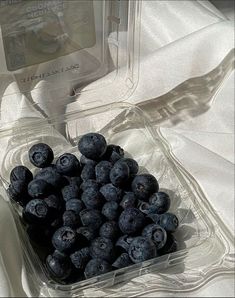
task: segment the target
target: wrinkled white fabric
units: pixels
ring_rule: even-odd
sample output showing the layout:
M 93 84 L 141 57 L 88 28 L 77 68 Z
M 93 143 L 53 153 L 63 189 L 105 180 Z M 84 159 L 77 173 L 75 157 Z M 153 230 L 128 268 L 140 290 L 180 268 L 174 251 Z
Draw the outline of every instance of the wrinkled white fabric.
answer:
M 226 56 L 234 47 L 234 31 L 233 22 L 229 22 L 212 4 L 206 1 L 144 1 L 142 7 L 141 25 L 142 23 L 140 58 L 140 72 L 138 86 L 129 99 L 132 104 L 154 99 L 168 92 L 190 78 L 204 75 L 216 68 Z M 234 207 L 234 169 L 233 165 L 234 159 L 234 73 L 225 83 L 222 89 L 209 103 L 211 107 L 206 111 L 202 110 L 198 115 L 175 123 L 168 121 L 162 122 L 162 132 L 172 147 L 173 152 L 185 167 L 196 179 L 210 200 L 212 205 L 229 228 L 233 230 Z M 10 211 L 6 202 L 0 199 L 0 235 L 4 236 L 4 241 L 0 241 L 0 296 L 25 296 L 29 293 L 24 265 L 18 239 Z M 1 108 L 1 124 L 29 117 L 42 118 L 41 114 L 32 107 L 28 99 L 21 95 L 14 96 L 13 93 L 19 91 L 13 82 L 10 86 L 4 76 L 0 81 L 0 96 L 9 94 L 0 100 Z M 67 104 L 67 111 L 74 111 L 93 99 L 101 97 L 106 103 L 110 102 L 110 91 L 107 87 L 106 91 L 99 89 L 95 93 L 83 91 L 78 102 Z M 54 112 L 55 106 L 48 96 L 46 82 L 40 82 L 46 86 L 40 90 L 36 89 L 32 91 L 32 101 L 39 103 L 40 107 L 49 115 Z M 233 296 L 234 290 L 234 283 L 230 280 L 223 279 L 226 291 L 223 296 Z M 100 128 L 113 119 L 107 119 L 97 124 L 94 117 L 90 117 L 90 123 L 83 123 L 84 126 Z M 193 296 L 216 295 L 216 288 L 210 285 L 210 291 L 197 291 Z M 0 140 L 1 153 L 7 149 L 7 140 Z M 112 73 L 97 82 L 92 83 L 87 88 L 108 80 Z M 120 65 L 122 65 L 122 47 L 120 43 Z M 125 32 L 120 32 L 121 40 L 126 38 Z M 117 81 L 117 86 L 112 85 L 112 94 L 116 93 L 113 88 L 119 88 Z M 158 296 L 167 295 L 162 293 Z M 81 127 L 79 133 L 83 132 Z M 110 50 L 112 57 L 112 48 Z

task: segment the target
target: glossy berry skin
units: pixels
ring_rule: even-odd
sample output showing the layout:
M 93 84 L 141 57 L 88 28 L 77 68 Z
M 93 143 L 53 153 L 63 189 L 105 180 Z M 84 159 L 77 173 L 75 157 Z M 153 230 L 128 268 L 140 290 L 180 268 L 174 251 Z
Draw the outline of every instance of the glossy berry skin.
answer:
M 120 206 L 124 209 L 132 207 L 136 207 L 137 203 L 137 200 L 133 192 L 126 192 L 122 199 L 121 203 L 120 201 Z
M 61 212 L 63 207 L 63 202 L 61 197 L 60 196 L 55 194 L 52 194 L 43 199 L 45 200 L 44 201 L 47 205 L 49 207 L 50 213 L 54 215 L 54 216 L 58 216 Z
M 126 208 L 121 214 L 119 218 L 119 227 L 123 234 L 129 234 L 127 235 L 134 234 L 135 234 L 141 230 L 142 230 L 145 224 L 145 218 L 142 212 L 139 210 L 135 208 Z
M 17 167 L 13 168 L 10 174 L 10 182 L 13 183 L 17 181 L 21 181 L 26 185 L 31 181 L 33 180 L 33 175 L 29 169 L 27 167 L 23 166 L 15 166 Z
M 111 202 L 106 202 L 104 205 L 102 209 L 102 213 L 107 219 L 108 220 L 114 220 L 118 218 L 119 216 L 120 210 L 119 205 L 118 203 L 114 201 L 109 201 Z
M 30 201 L 29 201 L 25 207 L 23 211 L 23 218 L 24 218 L 26 222 L 33 224 L 44 224 L 48 222 L 48 220 L 50 220 L 49 208 L 44 200 L 40 199 L 34 199 Z
M 52 188 L 51 188 L 50 184 L 48 184 L 45 180 L 37 179 L 35 180 L 34 178 L 28 185 L 28 194 L 33 198 L 39 198 L 44 197 L 48 195 L 52 192 Z
M 123 163 L 127 164 L 127 165 L 129 168 L 129 175 L 133 177 L 134 176 L 138 173 L 139 168 L 138 164 L 134 159 L 128 158 L 124 158 L 120 159 L 116 162 L 119 163 Z
M 106 221 L 100 228 L 99 233 L 100 237 L 104 237 L 112 240 L 113 241 L 119 237 L 120 231 L 118 225 L 115 221 Z
M 136 196 L 139 200 L 148 201 L 149 198 L 153 193 L 158 192 L 159 188 L 158 182 L 154 176 L 150 174 L 144 174 L 135 176 L 132 182 L 132 190 Z
M 85 207 L 82 201 L 78 199 L 71 199 L 67 201 L 66 200 L 66 205 L 65 209 L 68 211 L 73 211 L 78 217 L 79 215 L 79 214 Z
M 172 233 L 176 231 L 179 225 L 179 221 L 176 215 L 171 213 L 166 213 L 162 214 L 157 218 L 156 223 L 162 227 L 167 231 L 165 232 L 170 232 Z
M 133 238 L 135 239 L 131 242 L 128 253 L 130 258 L 133 263 L 137 263 L 142 262 L 155 257 L 157 256 L 157 251 L 155 245 L 152 240 L 149 239 L 145 237 L 140 236 L 135 238 Z
M 126 235 L 124 235 L 120 237 L 117 241 L 115 245 L 115 246 L 119 248 L 119 250 L 123 251 L 124 252 L 128 252 L 129 248 L 130 245 L 134 238 L 132 236 Z
M 171 201 L 170 200 L 169 195 L 164 192 L 157 192 L 159 193 L 155 193 L 150 197 L 149 202 L 152 206 L 153 205 L 155 213 L 160 214 L 162 214 L 168 211 L 169 210 Z
M 83 154 L 80 159 L 80 162 L 82 166 L 86 166 L 85 165 L 89 164 L 95 167 L 97 163 L 97 161 L 90 159 L 86 158 Z
M 76 233 L 72 228 L 64 226 L 64 227 L 59 228 L 53 235 L 52 238 L 52 243 L 55 249 L 63 253 L 70 253 L 74 251 L 76 247 L 77 237 Z
M 109 179 L 110 172 L 112 168 L 112 163 L 108 161 L 101 161 L 96 165 L 95 169 L 96 179 L 96 181 L 101 184 L 106 184 L 110 182 L 110 177 Z
M 95 167 L 93 165 L 89 164 L 88 164 L 84 166 L 81 172 L 81 178 L 84 180 L 82 181 L 90 180 L 94 180 L 95 178 Z
M 102 259 L 98 258 L 96 258 L 89 261 L 85 268 L 84 274 L 86 278 L 86 279 L 103 274 L 104 274 L 112 270 L 112 266 L 106 261 Z
M 79 225 L 80 221 L 80 220 L 79 216 L 74 213 L 74 212 L 70 210 L 66 210 L 63 214 L 63 225 L 66 226 L 73 228 L 77 227 Z
M 167 235 L 167 239 L 166 243 L 163 248 L 161 248 L 158 252 L 159 255 L 163 255 L 175 252 L 177 251 L 178 245 L 177 241 L 174 236 L 173 234 L 169 233 Z
M 90 180 L 83 181 L 83 182 L 80 187 L 84 192 L 87 189 L 91 188 L 96 191 L 99 191 L 100 187 L 99 183 L 96 182 L 96 180 L 88 179 Z
M 63 280 L 67 279 L 70 275 L 72 271 L 72 267 L 70 259 L 68 258 L 60 259 L 62 258 L 56 258 L 56 257 L 52 255 L 48 255 L 47 259 L 46 260 L 46 266 L 48 271 L 52 278 L 56 279 L 57 280 Z
M 121 147 L 116 145 L 111 144 L 109 145 L 108 145 L 105 153 L 102 157 L 103 161 L 104 160 L 110 161 L 113 164 L 123 157 L 124 157 L 124 151 Z
M 100 258 L 109 262 L 113 261 L 115 257 L 114 248 L 112 241 L 110 239 L 102 237 L 98 237 L 92 241 L 90 248 L 90 253 L 92 258 Z
M 80 173 L 80 163 L 76 156 L 70 153 L 65 153 L 59 157 L 56 162 L 56 168 L 59 173 L 63 175 L 70 176 L 78 176 Z
M 73 199 L 78 199 L 79 197 L 80 188 L 75 184 L 71 184 L 64 186 L 61 191 L 62 193 L 62 194 L 64 201 L 67 201 Z
M 89 242 L 95 239 L 97 234 L 97 231 L 93 229 L 90 227 L 79 227 L 79 229 L 78 227 L 76 231 L 78 235 L 79 234 L 80 234 L 84 236 Z
M 115 269 L 119 269 L 124 268 L 133 264 L 133 263 L 130 258 L 128 254 L 129 253 L 122 253 L 115 261 L 112 265 Z
M 90 251 L 89 247 L 85 247 L 81 249 L 77 251 L 76 251 L 72 254 L 70 256 L 71 261 L 74 266 L 77 270 L 84 270 L 84 269 L 91 258 L 90 255 Z
M 92 188 L 89 188 L 85 190 L 82 195 L 81 198 L 86 207 L 86 208 L 91 209 L 101 209 L 103 205 L 105 200 L 104 199 L 102 195 L 99 191 L 97 191 Z
M 142 236 L 146 237 L 146 238 L 150 239 L 155 243 L 157 250 L 161 249 L 166 243 L 167 239 L 167 234 L 165 230 L 160 226 L 155 224 L 150 224 L 144 228 L 142 232 Z
M 91 209 L 92 210 L 86 209 L 85 209 L 80 212 L 80 218 L 83 225 L 84 226 L 88 227 L 94 230 L 95 230 L 99 229 L 103 222 L 103 217 L 101 213 L 97 210 Z
M 57 172 L 55 167 L 47 167 L 42 169 L 36 174 L 34 179 L 39 180 L 43 180 L 54 187 L 54 189 L 57 189 L 63 187 L 64 183 L 65 185 L 63 177 Z
M 52 149 L 46 144 L 43 143 L 39 143 L 32 146 L 29 151 L 29 159 L 31 163 L 35 166 L 39 168 L 44 168 L 50 165 L 52 162 L 54 158 L 54 155 Z
M 105 139 L 101 134 L 95 133 L 89 133 L 82 136 L 78 143 L 78 148 L 81 153 L 86 157 L 90 159 L 96 160 L 100 158 L 105 152 L 107 147 L 107 144 Z
M 122 190 L 120 188 L 116 187 L 110 183 L 105 185 L 100 188 L 100 191 L 106 200 L 107 201 L 113 201 L 120 202 L 120 201 L 122 197 Z
M 129 178 L 129 168 L 127 164 L 125 163 L 116 162 L 110 172 L 110 180 L 113 185 L 117 187 L 121 187 L 121 186 L 125 185 L 126 182 Z

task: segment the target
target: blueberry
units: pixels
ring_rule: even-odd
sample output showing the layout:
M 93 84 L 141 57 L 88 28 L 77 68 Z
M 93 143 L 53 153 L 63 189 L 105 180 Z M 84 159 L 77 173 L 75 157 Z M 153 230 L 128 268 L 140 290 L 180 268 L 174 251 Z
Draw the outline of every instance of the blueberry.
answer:
M 77 185 L 75 186 L 80 187 L 82 183 L 82 181 L 81 177 L 77 176 L 72 177 L 66 176 L 63 177 L 67 180 L 67 185 Z
M 99 229 L 103 222 L 103 217 L 101 213 L 97 210 L 91 209 L 92 210 L 85 209 L 80 212 L 80 218 L 83 225 L 95 230 L 98 229 Z
M 72 271 L 72 267 L 70 259 L 68 258 L 60 259 L 62 258 L 58 258 L 54 257 L 56 256 L 48 255 L 46 259 L 46 267 L 49 273 L 54 279 L 63 280 L 67 279 L 70 275 Z
M 110 182 L 110 177 L 109 179 L 110 172 L 112 168 L 112 164 L 108 161 L 107 161 L 103 160 L 105 161 L 101 161 L 96 165 L 95 169 L 96 179 L 97 182 L 102 184 L 106 184 Z
M 49 166 L 52 162 L 54 158 L 54 155 L 52 150 L 47 144 L 41 143 L 39 143 L 32 146 L 29 151 L 29 157 L 30 161 L 33 165 L 37 167 L 42 168 Z
M 91 258 L 90 256 L 90 252 L 89 247 L 85 247 L 81 249 L 77 251 L 76 251 L 72 254 L 70 256 L 71 261 L 75 268 L 79 270 L 84 270 L 85 267 Z
M 149 203 L 141 201 L 139 201 L 138 208 L 141 212 L 147 215 L 150 213 L 151 213 L 151 207 Z
M 75 184 L 70 184 L 65 186 L 64 186 L 61 191 L 62 193 L 63 199 L 66 201 L 73 199 L 78 199 L 79 197 L 80 188 Z
M 119 269 L 124 268 L 133 264 L 133 263 L 130 258 L 128 254 L 129 253 L 122 253 L 115 261 L 112 265 L 114 268 Z
M 98 159 L 105 153 L 107 146 L 105 138 L 101 135 L 97 133 L 89 133 L 84 135 L 83 135 L 79 141 L 78 146 L 79 151 L 87 158 L 96 160 Z
M 90 260 L 86 266 L 84 273 L 86 278 L 86 279 L 99 275 L 104 274 L 112 270 L 112 266 L 106 261 L 99 258 L 95 258 L 95 259 Z
M 10 182 L 13 183 L 17 181 L 22 181 L 26 186 L 32 179 L 33 181 L 33 175 L 29 169 L 27 167 L 23 166 L 17 166 L 11 171 L 10 176 Z
M 31 197 L 35 198 L 39 198 L 44 197 L 51 193 L 52 191 L 50 184 L 48 184 L 45 180 L 37 179 L 33 179 L 28 185 L 28 193 Z
M 38 179 L 46 181 L 48 184 L 52 185 L 55 189 L 60 188 L 65 184 L 64 181 L 63 177 L 56 171 L 55 167 L 47 167 L 42 169 L 36 174 L 34 179 L 38 180 Z
M 138 175 L 133 179 L 132 184 L 132 189 L 137 198 L 141 200 L 147 201 L 152 194 L 156 192 L 158 192 L 159 187 L 158 183 L 156 179 L 153 175 L 149 174 L 141 174 L 143 175 Z
M 80 173 L 80 163 L 76 156 L 70 153 L 65 153 L 59 157 L 56 162 L 56 168 L 59 173 L 63 175 L 70 176 L 78 176 Z
M 149 203 L 155 207 L 155 211 L 157 214 L 161 214 L 167 212 L 169 210 L 170 206 L 170 200 L 169 195 L 164 192 L 157 192 L 159 193 L 155 193 L 150 197 L 149 202 Z
M 26 222 L 33 224 L 43 224 L 47 223 L 50 218 L 49 208 L 44 200 L 40 199 L 34 199 L 30 201 L 29 201 L 25 207 L 23 211 L 23 218 L 24 218 Z
M 177 241 L 174 236 L 170 233 L 167 234 L 167 239 L 166 243 L 163 248 L 161 248 L 158 252 L 159 255 L 163 255 L 175 252 L 177 251 L 177 247 L 178 247 Z
M 73 252 L 76 247 L 77 237 L 76 233 L 72 228 L 64 226 L 65 227 L 62 227 L 57 230 L 56 231 L 52 237 L 52 243 L 55 249 L 61 252 L 68 253 Z
M 69 210 L 66 210 L 63 214 L 63 225 L 66 226 L 73 228 L 77 227 L 79 225 L 80 221 L 79 215 L 76 215 L 73 211 Z
M 119 202 L 121 200 L 122 196 L 122 191 L 121 189 L 116 187 L 110 183 L 105 185 L 100 188 L 100 191 L 104 197 L 107 201 L 114 201 Z
M 111 202 L 106 202 L 103 207 L 102 210 L 102 214 L 109 220 L 114 220 L 118 218 L 119 216 L 120 211 L 119 206 L 119 204 L 118 203 L 114 201 L 109 201 Z
M 100 228 L 99 233 L 100 237 L 103 237 L 111 239 L 112 241 L 118 238 L 120 232 L 119 229 L 118 224 L 114 221 L 107 221 L 109 222 L 105 222 Z
M 100 187 L 99 183 L 98 183 L 94 180 L 90 179 L 85 181 L 81 184 L 80 188 L 84 191 L 87 189 L 91 188 L 96 191 L 98 191 Z
M 152 240 L 142 236 L 138 236 L 140 237 L 133 238 L 135 239 L 131 242 L 128 253 L 130 258 L 132 262 L 137 263 L 142 262 L 155 257 L 157 256 L 157 251 L 155 245 Z
M 84 166 L 81 173 L 81 177 L 83 180 L 84 181 L 92 179 L 95 179 L 95 167 L 92 165 L 88 164 Z
M 102 207 L 104 203 L 104 199 L 102 195 L 99 191 L 97 191 L 92 188 L 89 188 L 85 190 L 82 195 L 81 198 L 83 202 L 88 209 L 98 209 L 102 208 Z
M 48 196 L 44 199 L 44 200 L 49 208 L 51 214 L 55 215 L 53 216 L 57 216 L 61 213 L 63 206 L 62 198 L 57 195 L 53 194 L 52 194 Z
M 52 234 L 50 229 L 44 226 L 33 225 L 29 225 L 26 231 L 31 241 L 35 244 L 43 247 L 47 247 L 48 248 L 51 244 L 51 238 Z
M 124 151 L 121 147 L 116 145 L 111 144 L 109 145 L 108 145 L 105 153 L 102 157 L 103 160 L 107 160 L 114 164 L 117 161 L 123 157 L 124 157 Z
M 11 184 L 10 185 L 7 191 L 10 198 L 24 207 L 32 198 L 28 195 L 27 188 L 28 187 L 24 185 L 26 184 L 20 180 L 19 181 L 15 181 Z
M 133 192 L 126 192 L 120 204 L 120 206 L 124 209 L 132 207 L 136 207 L 137 203 L 137 200 Z
M 126 163 L 122 163 L 116 162 L 110 172 L 110 179 L 113 185 L 119 187 L 124 185 L 129 178 L 129 168 L 127 164 Z
M 117 241 L 115 245 L 120 249 L 122 250 L 120 251 L 127 252 L 128 252 L 129 248 L 130 245 L 134 238 L 128 235 L 124 235 L 120 237 Z
M 53 257 L 63 260 L 63 259 L 67 259 L 68 258 L 67 254 L 64 253 L 57 250 L 54 250 L 54 252 L 52 254 Z
M 131 176 L 135 176 L 138 172 L 139 168 L 138 164 L 134 159 L 128 158 L 124 158 L 120 159 L 116 162 L 119 163 L 123 163 L 127 164 L 127 165 L 129 168 L 129 175 Z
M 83 154 L 80 159 L 80 163 L 84 166 L 88 164 L 89 164 L 95 167 L 97 163 L 97 161 L 90 159 L 86 158 Z
M 145 227 L 142 232 L 142 236 L 143 236 L 150 239 L 155 243 L 157 250 L 161 249 L 166 243 L 167 239 L 167 234 L 165 230 L 160 226 L 155 224 L 150 224 Z
M 67 201 L 66 202 L 66 210 L 73 211 L 76 215 L 80 215 L 78 214 L 84 209 L 84 205 L 82 201 L 77 199 L 71 199 Z
M 80 227 L 75 231 L 79 234 L 83 235 L 88 241 L 93 241 L 91 240 L 95 239 L 96 235 L 96 230 L 95 230 L 90 227 Z
M 178 227 L 179 223 L 177 216 L 171 213 L 163 213 L 165 214 L 161 214 L 156 221 L 157 225 L 158 224 L 166 230 L 166 232 L 175 232 Z
M 90 253 L 92 258 L 99 258 L 105 260 L 109 262 L 114 260 L 115 256 L 114 247 L 112 242 L 110 239 L 102 237 L 98 237 L 92 241 L 90 249 Z
M 142 212 L 139 210 L 135 208 L 126 208 L 121 214 L 119 218 L 119 227 L 123 234 L 135 234 L 141 230 L 144 227 L 145 223 L 145 218 Z

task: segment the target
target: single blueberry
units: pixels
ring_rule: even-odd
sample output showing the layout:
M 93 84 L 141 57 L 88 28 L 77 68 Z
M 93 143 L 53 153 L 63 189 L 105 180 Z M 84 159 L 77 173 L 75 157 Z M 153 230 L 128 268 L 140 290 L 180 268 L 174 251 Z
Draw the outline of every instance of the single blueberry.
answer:
M 29 201 L 23 210 L 23 217 L 26 222 L 33 224 L 43 224 L 47 223 L 50 219 L 50 217 L 49 208 L 44 200 L 40 199 L 34 199 L 30 201 Z
M 131 176 L 135 176 L 138 172 L 139 168 L 138 164 L 134 159 L 128 158 L 122 158 L 118 160 L 117 163 L 123 163 L 127 164 L 127 165 L 129 168 L 129 175 Z
M 169 233 L 167 235 L 167 239 L 166 243 L 163 248 L 161 248 L 158 252 L 159 255 L 163 255 L 175 252 L 177 251 L 178 245 L 177 241 L 174 236 L 173 234 Z
M 81 177 L 83 180 L 84 181 L 92 179 L 95 179 L 95 167 L 92 165 L 88 164 L 84 166 L 81 172 Z
M 65 185 L 70 185 L 68 184 L 73 185 L 73 184 L 76 185 L 78 187 L 80 187 L 82 183 L 82 181 L 81 177 L 77 176 L 72 177 L 66 176 L 63 177 L 67 180 L 67 184 Z
M 90 249 L 90 253 L 92 258 L 100 258 L 109 262 L 111 262 L 113 261 L 115 257 L 115 253 L 113 244 L 111 240 L 107 238 L 102 237 L 98 237 L 92 241 Z
M 87 189 L 91 188 L 96 191 L 99 191 L 100 187 L 99 183 L 94 180 L 90 179 L 85 181 L 81 184 L 80 188 L 84 191 Z
M 57 194 L 52 194 L 44 198 L 44 200 L 49 208 L 51 214 L 55 215 L 53 216 L 58 216 L 61 212 L 63 208 L 63 202 L 61 197 Z
M 103 274 L 104 274 L 112 270 L 112 266 L 106 261 L 102 259 L 98 258 L 97 258 L 90 260 L 86 266 L 84 272 L 86 279 Z
M 107 147 L 107 144 L 105 139 L 101 134 L 95 133 L 89 133 L 82 136 L 78 143 L 78 148 L 81 153 L 87 158 L 96 160 L 100 158 L 105 152 Z
M 47 167 L 38 171 L 38 173 L 36 174 L 34 179 L 39 180 L 43 180 L 47 182 L 47 183 L 51 185 L 56 189 L 63 187 L 65 183 L 63 177 L 57 172 L 55 167 Z
M 124 157 L 124 151 L 121 147 L 116 145 L 111 144 L 109 145 L 108 145 L 105 153 L 102 157 L 103 161 L 104 160 L 110 161 L 113 164 L 117 161 L 123 157 Z
M 66 210 L 63 214 L 63 225 L 66 226 L 73 228 L 77 227 L 79 225 L 80 221 L 79 215 L 76 215 L 73 211 L 69 210 Z
M 166 243 L 167 239 L 167 234 L 165 230 L 160 226 L 156 224 L 150 224 L 145 227 L 142 232 L 142 236 L 146 237 L 146 238 L 150 239 L 155 243 L 156 247 L 157 250 L 161 249 Z
M 73 229 L 69 227 L 64 226 L 60 228 L 53 234 L 52 239 L 52 243 L 55 249 L 61 252 L 68 253 L 72 253 L 76 247 L 77 241 L 77 237 L 76 233 Z
M 133 263 L 130 258 L 128 254 L 129 253 L 122 253 L 115 261 L 112 265 L 115 269 L 119 269 L 124 268 L 133 264 Z
M 136 207 L 137 203 L 137 200 L 133 192 L 126 192 L 120 204 L 120 206 L 124 209 L 132 207 Z
M 110 182 L 110 177 L 109 179 L 110 172 L 112 168 L 112 166 L 111 162 L 103 160 L 104 161 L 101 161 L 96 165 L 95 170 L 96 177 L 96 181 L 101 184 L 106 184 Z
M 118 225 L 115 221 L 107 221 L 109 222 L 105 222 L 100 228 L 99 233 L 100 237 L 103 237 L 111 239 L 113 241 L 119 237 L 120 231 Z
M 10 174 L 10 182 L 13 183 L 17 181 L 21 181 L 27 185 L 32 179 L 33 181 L 33 175 L 29 169 L 27 167 L 23 166 L 15 166 L 17 167 L 13 168 Z
M 119 202 L 121 200 L 122 196 L 122 191 L 121 189 L 116 187 L 110 183 L 105 185 L 100 188 L 100 191 L 104 197 L 107 201 L 114 201 Z
M 166 230 L 166 232 L 175 232 L 179 225 L 179 221 L 176 215 L 175 215 L 171 213 L 165 213 L 160 215 L 156 223 L 158 224 Z
M 71 199 L 67 201 L 66 202 L 66 210 L 71 211 L 73 211 L 76 215 L 80 215 L 78 214 L 84 209 L 84 205 L 82 201 L 77 199 Z
M 144 227 L 145 223 L 145 217 L 143 213 L 139 210 L 135 208 L 126 208 L 121 214 L 119 218 L 119 227 L 123 234 L 135 234 L 140 231 Z
M 110 179 L 113 185 L 117 187 L 123 186 L 129 178 L 129 168 L 127 164 L 125 163 L 120 163 L 118 162 L 120 161 L 116 162 L 110 172 Z
M 7 192 L 10 198 L 11 199 L 18 203 L 22 206 L 24 207 L 32 198 L 29 195 L 27 191 L 27 186 L 25 186 L 25 183 L 20 180 L 19 181 L 15 181 L 11 184 L 7 190 Z
M 170 204 L 171 202 L 168 194 L 164 192 L 157 192 L 152 195 L 149 200 L 149 203 L 155 207 L 154 210 L 155 213 L 160 214 L 164 213 L 168 211 L 170 207 Z
M 72 254 L 70 256 L 71 261 L 75 268 L 79 270 L 84 270 L 84 269 L 89 261 L 90 261 L 91 257 L 90 256 L 90 251 L 89 247 L 85 247 L 81 249 L 77 251 L 76 251 Z
M 49 166 L 52 162 L 54 158 L 54 155 L 52 150 L 47 144 L 41 143 L 39 143 L 32 146 L 29 151 L 29 157 L 30 161 L 33 165 L 37 167 L 42 168 Z
M 78 176 L 80 173 L 80 163 L 76 156 L 70 153 L 65 153 L 59 157 L 56 162 L 56 168 L 59 173 L 63 175 L 70 176 Z
M 156 247 L 152 240 L 142 236 L 138 236 L 140 237 L 133 238 L 135 239 L 131 242 L 128 253 L 130 258 L 133 263 L 137 263 L 142 262 L 155 257 L 157 256 L 157 252 Z
M 153 175 L 149 174 L 144 174 L 135 176 L 132 182 L 132 189 L 137 198 L 144 201 L 147 201 L 152 194 L 156 192 L 158 192 L 159 187 L 158 183 L 156 179 Z
M 118 205 L 118 203 L 114 201 L 109 201 L 111 202 L 106 202 L 103 206 L 102 210 L 102 214 L 109 220 L 114 220 L 118 218 L 120 213 L 119 203 Z
M 28 193 L 31 197 L 35 198 L 39 198 L 44 197 L 50 194 L 52 191 L 51 185 L 46 182 L 45 180 L 39 179 L 33 179 L 28 185 Z
M 62 193 L 63 199 L 66 201 L 73 199 L 78 199 L 79 197 L 80 188 L 75 184 L 70 184 L 65 186 L 64 186 L 61 191 Z
M 80 164 L 81 162 L 82 166 L 84 166 L 88 164 L 89 164 L 95 167 L 97 163 L 97 161 L 90 159 L 86 158 L 83 154 L 80 159 Z
M 85 209 L 80 212 L 80 218 L 83 225 L 95 230 L 98 229 L 99 229 L 103 222 L 103 217 L 99 210 L 90 209 L 92 210 L 86 209 Z
M 117 248 L 123 252 L 128 252 L 129 248 L 130 245 L 134 238 L 128 235 L 124 235 L 120 237 L 117 241 L 115 245 Z
M 51 255 L 48 255 L 46 259 L 46 267 L 51 277 L 57 280 L 63 280 L 67 279 L 70 275 L 72 271 L 72 266 L 71 262 L 69 258 L 61 259 Z
M 76 232 L 79 234 L 83 235 L 88 241 L 93 241 L 91 240 L 95 239 L 96 235 L 96 230 L 95 230 L 90 227 L 80 227 L 78 228 L 77 228 Z
M 81 198 L 86 207 L 86 208 L 91 209 L 98 209 L 102 208 L 103 205 L 105 200 L 104 199 L 102 195 L 99 191 L 97 191 L 92 188 L 87 188 L 82 194 Z

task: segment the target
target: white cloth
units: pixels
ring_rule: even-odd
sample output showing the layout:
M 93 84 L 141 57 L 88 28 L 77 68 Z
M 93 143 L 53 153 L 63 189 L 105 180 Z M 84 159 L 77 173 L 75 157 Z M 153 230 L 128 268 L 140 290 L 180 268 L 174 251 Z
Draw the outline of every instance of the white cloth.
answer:
M 226 20 L 222 14 L 210 3 L 206 1 L 167 1 L 143 1 L 141 21 L 142 27 L 141 37 L 140 72 L 138 87 L 128 100 L 132 103 L 144 106 L 143 101 L 151 101 L 165 94 L 190 78 L 202 76 L 216 68 L 234 47 L 234 32 L 233 23 Z M 198 105 L 198 115 L 177 118 L 173 122 L 170 117 L 156 123 L 162 126 L 162 132 L 170 143 L 174 152 L 184 166 L 197 180 L 211 201 L 212 205 L 230 229 L 232 230 L 232 219 L 234 215 L 234 209 L 233 186 L 234 130 L 233 132 L 234 95 L 233 82 L 234 76 L 230 76 L 222 90 L 213 99 L 208 102 L 208 109 L 204 109 L 204 105 Z M 29 295 L 22 256 L 17 235 L 7 203 L 0 199 L 0 235 L 4 235 L 4 241 L 0 241 L 0 296 L 20 296 Z M 1 102 L 1 123 L 5 124 L 10 120 L 22 119 L 29 117 L 41 118 L 42 116 L 29 106 L 28 99 L 20 95 L 12 96 L 12 90 L 16 90 L 16 85 L 12 84 L 6 88 L 6 82 L 4 78 L 0 78 L 1 89 L 0 94 L 9 94 Z M 73 111 L 94 97 L 106 99 L 107 104 L 110 99 L 110 90 L 98 90 L 94 93 L 82 93 L 78 102 L 67 105 L 67 111 Z M 37 102 L 42 98 L 40 106 L 50 114 L 53 104 L 45 105 L 47 91 L 39 93 L 34 90 L 31 99 Z M 222 296 L 233 296 L 234 283 L 230 280 L 223 279 L 226 291 Z M 97 125 L 95 118 L 91 118 L 89 123 L 82 124 L 90 127 L 101 128 L 112 119 L 101 122 Z M 209 293 L 206 289 L 190 295 L 200 296 L 207 295 L 216 296 L 217 288 L 211 287 Z M 7 145 L 7 140 L 0 140 L 2 153 Z M 91 84 L 88 88 L 110 78 L 111 74 L 97 82 Z M 197 100 L 201 100 L 204 91 L 203 89 Z M 121 32 L 121 38 L 125 39 L 125 33 Z M 178 146 L 180 140 L 185 146 Z M 152 120 L 155 114 L 152 110 L 151 114 Z M 12 109 L 13 113 L 5 113 Z M 120 54 L 120 63 L 123 61 Z M 150 294 L 154 296 L 163 294 Z M 111 89 L 113 95 L 115 90 Z M 222 200 L 221 196 L 227 198 Z M 156 115 L 160 111 L 156 110 Z

